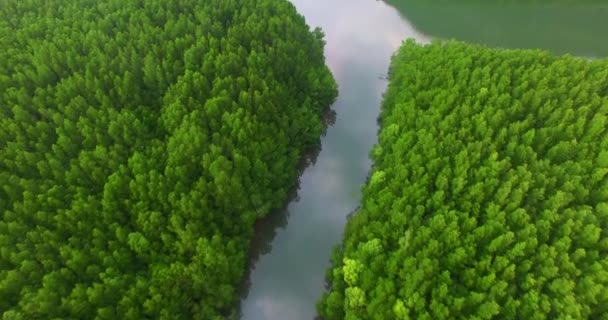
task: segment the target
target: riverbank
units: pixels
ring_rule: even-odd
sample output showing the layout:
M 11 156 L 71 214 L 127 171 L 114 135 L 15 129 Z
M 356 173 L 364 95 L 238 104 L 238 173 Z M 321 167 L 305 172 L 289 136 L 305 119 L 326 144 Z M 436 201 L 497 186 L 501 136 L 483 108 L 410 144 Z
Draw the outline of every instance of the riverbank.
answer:
M 541 50 L 505 50 L 453 41 L 422 46 L 409 39 L 394 57 L 389 74 L 390 83 L 383 99 L 379 140 L 371 153 L 374 162 L 371 176 L 362 191 L 361 207 L 348 221 L 343 242 L 332 258 L 333 267 L 328 273 L 331 289 L 318 305 L 320 314 L 327 320 L 356 319 L 554 319 L 606 319 L 608 301 L 605 258 L 608 253 L 608 236 L 602 233 L 608 217 L 608 158 L 606 128 L 608 105 L 606 60 L 589 61 L 573 57 L 557 57 Z
M 322 148 L 315 162 L 308 167 L 300 177 L 296 196 L 283 211 L 258 226 L 260 241 L 254 241 L 250 271 L 244 284 L 249 287 L 240 304 L 241 320 L 312 320 L 316 315 L 315 305 L 325 288 L 325 273 L 332 250 L 341 240 L 347 215 L 358 206 L 360 198 L 360 188 L 367 178 L 371 165 L 368 153 L 376 141 L 377 123 L 380 102 L 387 83 L 377 76 L 386 73 L 391 55 L 398 47 L 404 38 L 424 39 L 403 20 L 393 8 L 381 2 L 366 0 L 292 0 L 298 10 L 306 19 L 306 23 L 313 27 L 321 27 L 326 36 L 325 59 L 340 88 L 339 96 L 332 108 L 336 113 L 335 122 L 321 140 Z

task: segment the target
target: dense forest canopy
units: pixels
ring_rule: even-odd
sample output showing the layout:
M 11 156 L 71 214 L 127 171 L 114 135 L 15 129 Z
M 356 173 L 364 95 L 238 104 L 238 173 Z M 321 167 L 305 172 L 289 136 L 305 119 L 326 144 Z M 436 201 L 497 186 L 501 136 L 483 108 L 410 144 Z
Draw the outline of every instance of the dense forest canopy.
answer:
M 326 319 L 608 319 L 608 61 L 602 60 L 590 61 L 569 56 L 557 57 L 542 51 L 492 49 L 458 42 L 434 43 L 424 47 L 408 40 L 392 60 L 389 87 L 383 102 L 379 140 L 372 152 L 374 164 L 370 178 L 364 187 L 360 209 L 349 219 L 343 243 L 334 253 L 333 266 L 328 272 L 331 288 L 317 307 Z
M 324 62 L 322 31 L 311 32 L 292 4 L 284 0 L 144 0 L 4 0 L 0 2 L 0 258 L 0 314 L 6 319 L 221 319 L 233 309 L 246 258 L 253 222 L 281 204 L 297 177 L 297 164 L 305 149 L 317 143 L 323 128 L 321 113 L 336 97 L 336 85 Z

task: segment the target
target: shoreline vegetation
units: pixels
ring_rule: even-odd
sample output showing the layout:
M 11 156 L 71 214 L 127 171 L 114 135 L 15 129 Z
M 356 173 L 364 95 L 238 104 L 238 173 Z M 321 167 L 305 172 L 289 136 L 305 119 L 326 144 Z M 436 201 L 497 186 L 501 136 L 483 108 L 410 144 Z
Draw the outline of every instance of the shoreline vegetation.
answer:
M 322 133 L 336 118 L 330 107 L 337 97 L 337 85 L 324 60 L 324 32 L 311 28 L 288 0 L 57 0 L 0 0 L 0 265 L 0 315 L 3 320 L 34 319 L 237 319 L 239 296 L 247 291 L 247 267 L 266 251 L 278 225 L 286 223 L 285 203 L 295 194 L 301 170 L 314 162 Z M 608 319 L 608 59 L 608 42 L 602 40 L 608 27 L 608 3 L 602 0 L 500 0 L 386 0 L 423 33 L 441 39 L 425 46 L 408 39 L 393 57 L 380 113 L 378 142 L 370 153 L 373 163 L 359 206 L 348 218 L 342 243 L 335 248 L 327 274 L 328 290 L 317 304 L 318 314 L 326 320 L 391 319 Z M 256 238 L 256 229 L 271 231 Z
M 471 0 L 446 1 L 440 0 L 385 0 L 385 2 L 397 9 L 418 31 L 438 39 L 450 39 L 504 48 L 541 49 L 548 50 L 555 54 L 570 54 L 589 57 L 608 56 L 608 42 L 604 41 L 604 30 L 608 30 L 608 2 L 596 0 L 580 1 L 555 1 L 545 0 L 533 1 L 515 0 L 493 1 Z
M 362 189 L 361 207 L 347 222 L 343 242 L 332 255 L 332 266 L 327 272 L 329 290 L 318 303 L 318 310 L 323 319 L 513 319 L 608 319 L 608 125 L 608 60 L 590 60 L 569 56 L 559 57 L 540 50 L 505 50 L 453 41 L 420 45 L 408 39 L 393 58 L 389 74 L 389 86 L 382 104 L 378 144 L 372 150 L 373 167 L 368 181 Z
M 284 0 L 218 0 L 198 1 L 78 0 L 64 1 L 4 0 L 0 6 L 0 172 L 0 311 L 3 319 L 222 319 L 235 312 L 256 221 L 283 205 L 298 178 L 298 167 L 305 153 L 318 143 L 324 128 L 324 113 L 337 96 L 337 86 L 324 61 L 324 36 L 320 29 L 311 31 L 292 4 Z

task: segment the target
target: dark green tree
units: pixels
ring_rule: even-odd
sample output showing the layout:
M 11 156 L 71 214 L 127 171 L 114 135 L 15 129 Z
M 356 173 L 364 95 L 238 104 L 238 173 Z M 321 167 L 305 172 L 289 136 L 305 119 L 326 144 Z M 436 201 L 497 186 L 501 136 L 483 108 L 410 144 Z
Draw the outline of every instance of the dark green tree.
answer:
M 221 319 L 233 312 L 255 220 L 281 205 L 297 177 L 297 165 L 305 149 L 317 143 L 322 131 L 322 114 L 336 96 L 336 85 L 324 61 L 322 32 L 310 29 L 289 1 L 260 0 L 200 1 L 79 0 L 71 1 L 10 0 L 0 3 L 0 231 L 0 315 L 6 319 Z

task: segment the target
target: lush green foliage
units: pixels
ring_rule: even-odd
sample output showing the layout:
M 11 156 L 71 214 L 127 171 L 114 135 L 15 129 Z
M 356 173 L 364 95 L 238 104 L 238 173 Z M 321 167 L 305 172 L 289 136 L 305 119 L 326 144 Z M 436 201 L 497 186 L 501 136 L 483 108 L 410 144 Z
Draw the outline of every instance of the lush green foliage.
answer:
M 0 274 L 0 313 L 3 319 L 139 319 L 154 318 L 219 319 L 233 309 L 254 221 L 282 203 L 297 177 L 297 164 L 306 148 L 317 143 L 323 128 L 321 113 L 336 97 L 336 85 L 324 62 L 322 32 L 311 32 L 289 1 L 265 0 L 144 0 L 3 0 L 0 4 Z
M 608 62 L 569 57 L 556 57 L 541 51 L 500 50 L 454 42 L 420 46 L 408 40 L 393 59 L 390 72 L 390 84 L 383 103 L 379 144 L 373 148 L 374 169 L 363 191 L 361 208 L 349 219 L 343 246 L 336 251 L 330 272 L 331 290 L 319 304 L 320 313 L 328 319 L 608 319 Z

